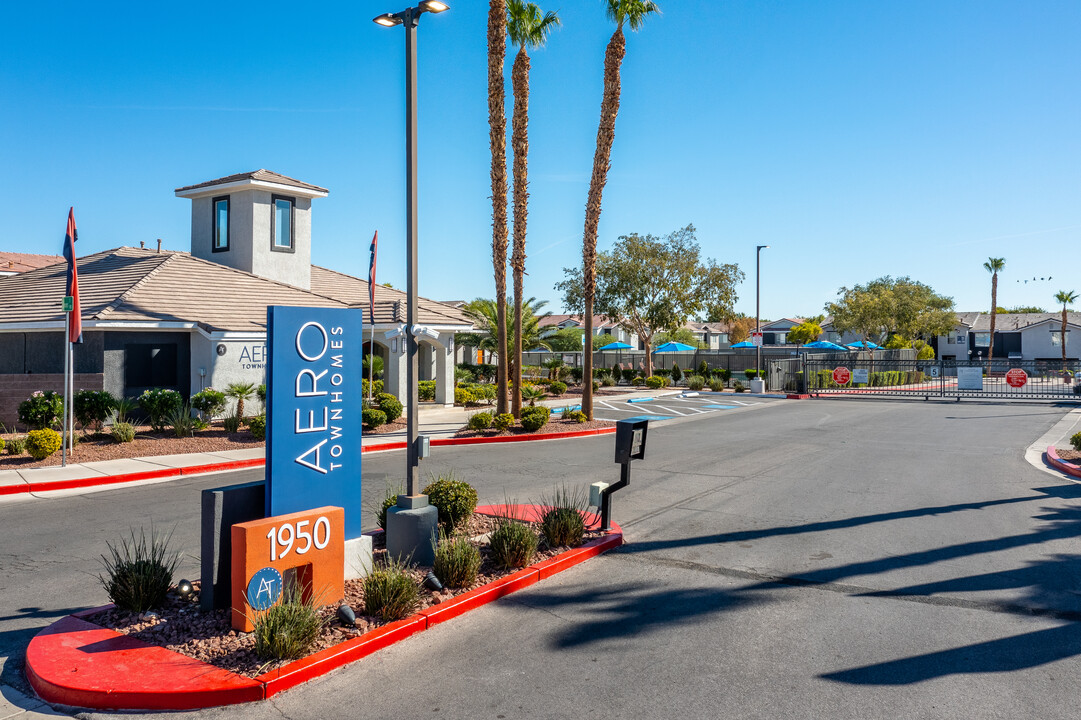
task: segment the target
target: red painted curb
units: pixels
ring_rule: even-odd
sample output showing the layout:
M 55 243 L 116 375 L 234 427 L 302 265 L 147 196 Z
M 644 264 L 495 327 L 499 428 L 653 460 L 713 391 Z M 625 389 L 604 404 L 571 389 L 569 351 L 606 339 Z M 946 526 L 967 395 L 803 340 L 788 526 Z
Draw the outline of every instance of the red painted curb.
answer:
M 786 395 L 786 399 L 793 400 L 797 400 L 810 399 L 810 395 L 801 393 L 790 394 Z
M 180 469 L 182 475 L 186 475 L 197 474 L 247 468 L 261 466 L 265 465 L 265 458 L 254 458 L 254 459 L 231 461 L 226 462 L 184 467 Z
M 164 468 L 159 470 L 130 473 L 112 476 L 103 476 L 73 479 L 72 480 L 30 483 L 28 487 L 30 492 L 41 492 L 59 490 L 74 489 L 160 478 L 179 477 L 182 473 L 180 468 Z
M 105 609 L 108 605 L 79 612 L 55 622 L 32 639 L 26 653 L 26 675 L 37 693 L 48 702 L 84 708 L 116 710 L 185 710 L 261 700 L 360 659 L 419 632 L 526 587 L 622 544 L 622 530 L 614 522 L 612 533 L 418 613 L 251 679 L 92 624 L 83 619 Z M 531 505 L 477 507 L 477 511 L 491 514 L 505 512 L 522 519 L 538 519 L 540 509 Z M 596 522 L 596 516 L 589 515 L 586 522 Z
M 30 492 L 29 486 L 25 484 L 20 485 L 16 485 L 0 487 L 0 496 L 12 495 L 26 493 Z
M 1060 459 L 1054 446 L 1049 446 L 1045 453 L 1045 458 L 1053 467 L 1074 477 L 1081 478 L 1081 469 L 1071 463 L 1068 463 Z

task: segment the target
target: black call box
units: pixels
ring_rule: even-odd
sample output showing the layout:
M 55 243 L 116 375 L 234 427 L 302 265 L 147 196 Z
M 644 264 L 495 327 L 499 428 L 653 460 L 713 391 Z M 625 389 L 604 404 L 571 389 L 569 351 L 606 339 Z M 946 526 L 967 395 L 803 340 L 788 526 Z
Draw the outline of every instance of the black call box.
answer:
M 616 422 L 615 463 L 626 463 L 631 460 L 644 458 L 648 425 L 648 420 L 623 420 Z

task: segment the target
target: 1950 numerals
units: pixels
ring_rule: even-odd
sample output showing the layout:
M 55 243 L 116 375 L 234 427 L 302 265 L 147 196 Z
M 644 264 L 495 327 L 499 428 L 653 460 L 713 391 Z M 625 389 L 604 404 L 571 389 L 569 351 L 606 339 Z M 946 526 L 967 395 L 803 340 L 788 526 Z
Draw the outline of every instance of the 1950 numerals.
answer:
M 292 550 L 295 543 L 302 542 L 295 550 L 296 554 L 301 555 L 305 554 L 313 548 L 321 550 L 329 545 L 331 533 L 330 523 L 327 517 L 321 516 L 315 522 L 310 531 L 305 528 L 312 524 L 310 520 L 298 521 L 295 525 L 287 523 L 277 527 L 272 527 L 266 536 L 271 542 L 271 555 L 270 560 L 274 561 L 284 557 Z

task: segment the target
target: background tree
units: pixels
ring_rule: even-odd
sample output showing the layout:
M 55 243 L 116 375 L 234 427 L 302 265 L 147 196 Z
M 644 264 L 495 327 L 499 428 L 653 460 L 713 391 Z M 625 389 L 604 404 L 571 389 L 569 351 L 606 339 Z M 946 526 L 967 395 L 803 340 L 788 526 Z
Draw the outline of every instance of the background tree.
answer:
M 891 280 L 888 276 L 874 282 L 883 284 L 883 289 L 888 295 L 887 332 L 899 335 L 910 342 L 917 340 L 929 341 L 933 337 L 948 334 L 956 325 L 957 319 L 952 298 L 939 295 L 929 286 L 906 277 Z
M 581 352 L 583 347 L 582 341 L 583 335 L 583 330 L 576 328 L 563 328 L 556 331 L 550 331 L 542 337 L 547 344 L 555 352 Z
M 988 355 L 988 372 L 990 373 L 995 341 L 995 334 L 997 307 L 997 295 L 998 273 L 1004 269 L 1005 262 L 1004 258 L 990 258 L 983 265 L 985 269 L 992 274 L 991 306 L 990 321 L 990 335 Z
M 507 0 L 507 30 L 511 41 L 519 47 L 512 69 L 512 87 L 513 99 L 512 128 L 514 215 L 514 232 L 511 265 L 513 273 L 514 313 L 514 354 L 513 364 L 515 371 L 512 381 L 511 413 L 519 419 L 521 408 L 521 361 L 523 346 L 520 330 L 523 326 L 522 311 L 528 205 L 528 116 L 530 60 L 527 49 L 543 46 L 551 30 L 560 23 L 555 12 L 541 13 L 537 5 L 519 0 Z
M 699 349 L 704 349 L 707 347 L 695 333 L 686 327 L 682 327 L 672 331 L 663 330 L 655 334 L 653 338 L 653 344 L 657 347 L 669 342 L 676 342 L 686 344 Z
M 1010 308 L 996 308 L 996 314 L 1018 314 L 1041 313 L 1047 313 L 1047 310 L 1038 306 L 1017 306 Z
M 493 224 L 492 248 L 496 298 L 500 299 L 500 303 L 494 303 L 497 316 L 493 335 L 496 339 L 496 346 L 505 350 L 507 334 L 506 319 L 506 271 L 508 238 L 507 219 L 506 123 L 503 67 L 506 53 L 506 0 L 490 0 L 487 31 L 488 51 L 488 100 L 490 135 Z M 497 362 L 497 413 L 502 414 L 507 412 L 507 354 L 501 350 Z
M 592 337 L 597 266 L 596 244 L 603 194 L 610 165 L 611 151 L 614 141 L 615 124 L 619 109 L 621 88 L 620 69 L 626 51 L 623 27 L 625 23 L 634 31 L 638 31 L 648 15 L 659 12 L 658 6 L 649 0 L 607 0 L 607 16 L 618 25 L 607 46 L 605 56 L 602 102 L 591 178 L 586 207 L 583 241 L 583 259 L 582 276 L 585 334 Z M 589 420 L 593 420 L 592 384 L 587 382 L 583 385 L 582 410 Z M 584 377 L 592 378 L 592 353 L 584 353 Z
M 755 326 L 755 318 L 740 314 L 729 321 L 729 328 L 728 338 L 729 344 L 735 344 L 745 341 L 750 338 L 750 333 Z M 717 322 L 721 320 L 711 320 L 709 322 Z
M 1063 370 L 1067 370 L 1067 355 L 1066 351 L 1067 341 L 1067 307 L 1073 304 L 1077 299 L 1077 294 L 1072 291 L 1059 291 L 1055 296 L 1055 301 L 1063 305 L 1061 313 L 1061 332 L 1060 337 L 1062 354 Z
M 787 333 L 787 341 L 801 345 L 816 341 L 822 335 L 823 331 L 820 324 L 812 320 L 805 320 L 804 322 L 793 327 Z
M 659 331 L 675 332 L 685 324 L 691 316 L 706 311 L 712 314 L 731 316 L 736 298 L 735 286 L 745 277 L 736 265 L 719 265 L 712 259 L 700 260 L 700 249 L 693 226 L 689 225 L 662 238 L 634 234 L 620 237 L 611 250 L 597 255 L 596 264 L 595 307 L 598 312 L 637 336 L 645 345 L 647 373 L 652 374 L 651 352 L 654 337 Z M 586 297 L 581 269 L 564 268 L 566 279 L 555 286 L 563 293 L 563 304 L 573 312 L 583 307 Z
M 476 331 L 477 348 L 496 353 L 502 358 L 510 358 L 512 365 L 515 361 L 508 345 L 508 336 L 504 334 L 503 343 L 499 343 L 497 328 L 500 313 L 495 300 L 479 298 L 463 306 L 462 311 L 474 324 Z M 521 333 L 523 345 L 530 350 L 537 348 L 551 349 L 544 335 L 545 330 L 539 326 L 539 322 L 550 315 L 550 312 L 540 312 L 548 301 L 538 301 L 534 298 L 530 298 L 523 303 Z M 510 335 L 517 331 L 513 324 L 514 314 L 509 303 L 503 302 L 503 315 L 505 319 L 509 313 L 511 321 L 508 328 Z M 521 372 L 516 366 L 512 371 Z

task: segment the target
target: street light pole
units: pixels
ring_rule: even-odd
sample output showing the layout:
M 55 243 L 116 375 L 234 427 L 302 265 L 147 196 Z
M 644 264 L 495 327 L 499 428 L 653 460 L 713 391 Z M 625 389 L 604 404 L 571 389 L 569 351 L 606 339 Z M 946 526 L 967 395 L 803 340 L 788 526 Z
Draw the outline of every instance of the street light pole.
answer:
M 771 247 L 767 245 L 758 245 L 756 248 L 756 328 L 755 332 L 756 336 L 756 378 L 761 380 L 761 353 L 762 341 L 760 329 L 760 258 L 761 250 Z
M 405 343 L 407 359 L 406 388 L 407 440 L 406 495 L 416 495 L 420 461 L 419 432 L 418 363 L 419 345 L 415 333 L 418 317 L 418 244 L 419 225 L 418 220 L 417 159 L 418 134 L 417 63 L 417 29 L 421 15 L 426 12 L 440 13 L 448 9 L 447 4 L 434 0 L 425 0 L 416 6 L 393 14 L 388 13 L 375 18 L 374 22 L 385 27 L 403 25 L 406 35 L 406 149 L 407 199 L 407 303 Z

